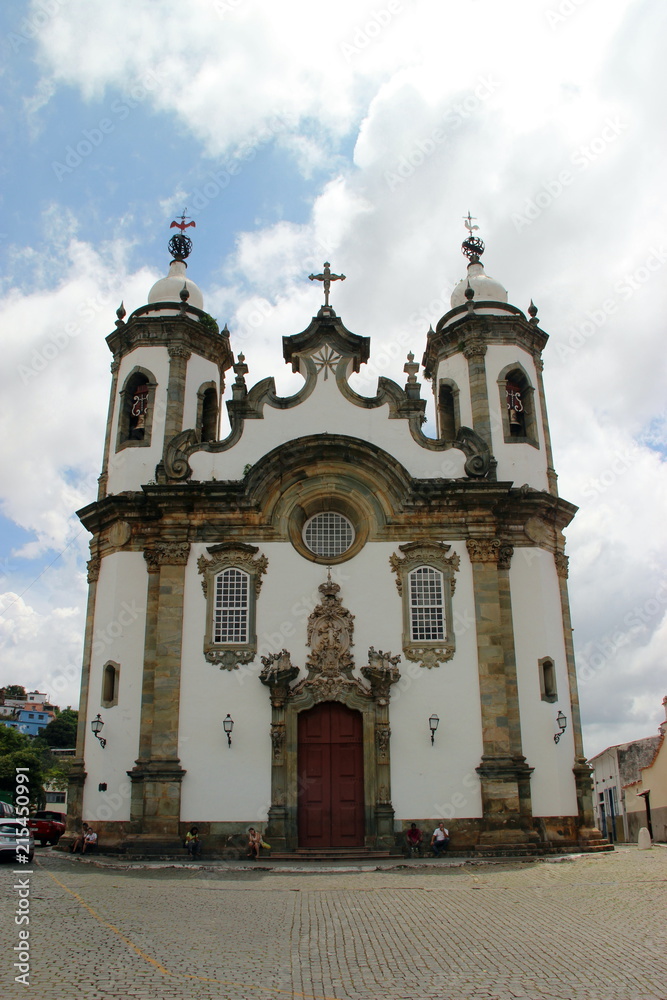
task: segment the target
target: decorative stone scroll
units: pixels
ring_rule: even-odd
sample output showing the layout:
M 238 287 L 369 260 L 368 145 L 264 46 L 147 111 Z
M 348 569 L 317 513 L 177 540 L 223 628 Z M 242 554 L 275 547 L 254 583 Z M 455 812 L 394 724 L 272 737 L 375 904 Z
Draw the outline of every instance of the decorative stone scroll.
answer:
M 144 550 L 144 557 L 148 565 L 149 572 L 157 572 L 162 565 L 186 565 L 189 557 L 190 545 L 188 542 L 157 542 L 155 545 Z
M 554 555 L 555 562 L 558 576 L 567 579 L 569 571 L 569 557 L 563 553 L 557 552 Z
M 471 562 L 484 563 L 498 563 L 501 546 L 501 541 L 497 538 L 472 538 L 467 540 L 466 544 Z

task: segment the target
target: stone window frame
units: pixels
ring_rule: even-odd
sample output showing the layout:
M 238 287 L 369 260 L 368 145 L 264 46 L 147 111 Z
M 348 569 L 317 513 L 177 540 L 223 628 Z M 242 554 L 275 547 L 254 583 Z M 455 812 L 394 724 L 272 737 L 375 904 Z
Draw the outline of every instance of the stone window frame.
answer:
M 197 393 L 197 409 L 196 426 L 202 442 L 206 440 L 217 440 L 219 435 L 220 405 L 219 400 L 218 387 L 215 381 L 211 380 L 202 384 Z M 207 394 L 213 392 L 215 399 L 215 423 L 216 425 L 214 437 L 210 438 L 204 438 L 204 405 Z
M 219 665 L 220 669 L 233 670 L 253 661 L 257 652 L 256 618 L 257 602 L 262 583 L 262 577 L 268 566 L 268 559 L 263 555 L 258 555 L 260 548 L 241 542 L 229 542 L 207 547 L 207 552 L 211 558 L 201 555 L 197 564 L 199 572 L 202 576 L 202 589 L 206 599 L 206 621 L 203 651 L 206 661 Z M 215 598 L 215 579 L 227 569 L 237 569 L 248 575 L 248 600 L 247 641 L 234 643 L 219 643 L 214 641 L 213 634 L 216 605 Z
M 440 378 L 438 384 L 438 396 L 436 402 L 438 413 L 438 418 L 439 436 L 442 440 L 451 441 L 455 440 L 459 429 L 461 425 L 460 406 L 460 390 L 456 382 L 450 378 Z M 441 406 L 441 397 L 443 388 L 447 389 L 451 392 L 452 409 L 448 416 L 452 423 L 451 433 L 445 433 L 445 429 L 443 425 L 443 410 Z
M 116 446 L 116 452 L 129 447 L 150 447 L 152 438 L 152 426 L 157 382 L 152 372 L 141 366 L 135 366 L 128 374 L 119 393 L 119 411 Z M 130 405 L 131 393 L 139 377 L 146 378 L 148 386 L 147 415 L 144 430 L 144 439 L 129 439 Z
M 460 558 L 457 553 L 447 554 L 452 547 L 444 543 L 422 542 L 413 542 L 398 546 L 402 556 L 394 554 L 390 557 L 390 566 L 396 577 L 396 586 L 402 597 L 403 623 L 402 646 L 405 657 L 429 669 L 439 666 L 454 657 L 455 651 L 452 598 L 455 591 L 456 581 L 455 575 L 459 568 Z M 418 641 L 412 640 L 412 622 L 410 596 L 410 575 L 414 570 L 423 567 L 430 567 L 443 575 L 444 640 Z
M 550 656 L 546 656 L 538 659 L 541 700 L 550 703 L 555 703 L 558 699 L 557 689 L 556 670 L 554 658 Z
M 118 699 L 120 675 L 120 663 L 109 659 L 104 665 L 102 669 L 102 684 L 100 704 L 104 708 L 109 708 L 118 704 Z
M 527 371 L 520 362 L 516 361 L 505 366 L 498 375 L 497 382 L 499 388 L 501 420 L 502 422 L 504 442 L 511 444 L 528 444 L 539 450 L 540 446 L 535 408 L 535 390 Z M 526 433 L 522 435 L 512 435 L 509 420 L 509 412 L 507 406 L 506 387 L 511 375 L 518 374 L 517 382 L 521 385 L 525 428 Z

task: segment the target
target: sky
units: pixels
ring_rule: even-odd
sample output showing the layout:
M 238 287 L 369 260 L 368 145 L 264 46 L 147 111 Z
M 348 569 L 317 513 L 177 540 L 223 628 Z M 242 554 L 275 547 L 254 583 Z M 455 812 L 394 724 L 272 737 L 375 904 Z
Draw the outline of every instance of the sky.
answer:
M 322 297 L 307 276 L 327 260 L 348 279 L 332 286 L 332 304 L 349 329 L 372 340 L 371 364 L 358 377 L 357 390 L 373 396 L 379 374 L 403 382 L 406 345 L 421 359 L 427 330 L 448 310 L 450 290 L 465 273 L 463 216 L 470 210 L 486 243 L 485 270 L 508 289 L 510 302 L 525 310 L 533 298 L 548 341 L 544 373 L 559 493 L 581 509 L 567 531 L 571 602 L 586 753 L 656 733 L 667 688 L 667 503 L 665 300 L 667 253 L 664 188 L 667 6 L 659 0 L 347 0 L 317 5 L 290 0 L 18 0 L 0 6 L 1 88 L 0 345 L 0 681 L 46 692 L 61 706 L 77 704 L 86 595 L 85 568 L 89 537 L 74 512 L 96 498 L 107 413 L 111 357 L 105 342 L 122 299 L 128 312 L 144 304 L 153 281 L 167 272 L 169 224 L 185 210 L 196 222 L 188 274 L 203 291 L 206 310 L 230 328 L 233 349 L 246 355 L 249 384 L 273 374 L 280 393 L 295 392 L 299 382 L 282 360 L 281 337 L 306 328 Z

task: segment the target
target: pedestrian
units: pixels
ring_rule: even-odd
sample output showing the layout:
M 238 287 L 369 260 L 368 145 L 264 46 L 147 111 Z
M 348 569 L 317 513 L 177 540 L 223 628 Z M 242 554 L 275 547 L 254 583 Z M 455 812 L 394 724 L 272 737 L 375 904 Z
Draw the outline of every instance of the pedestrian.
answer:
M 445 827 L 443 822 L 440 822 L 434 831 L 430 843 L 431 849 L 436 857 L 438 857 L 448 850 L 450 839 L 449 832 Z
M 186 835 L 184 845 L 188 851 L 189 855 L 193 858 L 201 856 L 201 841 L 199 835 L 199 831 L 197 826 L 192 826 Z
M 421 831 L 414 822 L 413 822 L 406 834 L 406 839 L 408 847 L 409 856 L 412 856 L 416 852 L 421 857 L 423 853 L 423 836 Z
M 70 847 L 70 853 L 76 853 L 79 849 L 83 852 L 83 848 L 86 834 L 89 828 L 87 823 L 84 822 L 82 825 L 81 832 L 77 838 L 74 841 Z
M 94 850 L 97 846 L 98 836 L 97 834 L 89 824 L 84 835 L 81 851 L 82 855 L 87 850 Z
M 259 858 L 259 853 L 262 840 L 261 834 L 251 827 L 248 832 L 249 836 L 248 845 L 248 856 L 256 860 Z

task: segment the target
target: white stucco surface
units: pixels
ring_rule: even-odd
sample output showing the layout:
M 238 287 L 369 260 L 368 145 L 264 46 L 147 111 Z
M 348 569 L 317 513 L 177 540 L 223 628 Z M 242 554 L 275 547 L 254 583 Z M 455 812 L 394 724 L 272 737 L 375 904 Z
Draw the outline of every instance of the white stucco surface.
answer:
M 145 630 L 145 619 L 148 575 L 143 554 L 139 552 L 120 552 L 109 555 L 102 559 L 97 589 L 87 714 L 89 720 L 100 714 L 105 724 L 101 734 L 108 742 L 103 749 L 88 727 L 86 733 L 85 768 L 88 775 L 84 788 L 83 820 L 128 820 L 130 816 L 129 782 L 127 771 L 133 767 L 138 754 Z M 102 706 L 102 682 L 104 665 L 111 660 L 121 665 L 117 704 L 109 708 Z M 105 781 L 108 787 L 106 792 L 100 792 L 97 785 Z
M 523 752 L 529 765 L 534 767 L 531 783 L 533 814 L 537 816 L 572 815 L 577 813 L 576 795 L 571 770 L 575 763 L 571 710 L 558 579 L 553 555 L 539 548 L 515 549 L 510 568 L 510 576 Z M 550 656 L 555 665 L 558 697 L 556 702 L 541 701 L 539 659 Z M 557 745 L 552 737 L 559 730 L 555 719 L 560 709 L 568 718 L 568 726 Z

